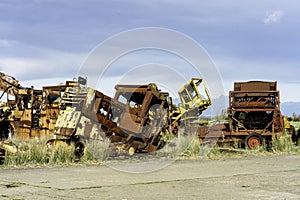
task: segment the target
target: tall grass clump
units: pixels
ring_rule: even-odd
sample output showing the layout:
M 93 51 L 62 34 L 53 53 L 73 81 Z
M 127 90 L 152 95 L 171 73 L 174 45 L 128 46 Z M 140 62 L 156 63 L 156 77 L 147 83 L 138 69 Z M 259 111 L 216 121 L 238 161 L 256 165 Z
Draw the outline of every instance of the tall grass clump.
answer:
M 74 146 L 63 143 L 56 145 L 52 145 L 54 147 L 48 148 L 46 144 L 47 140 L 46 139 L 38 140 L 34 139 L 30 139 L 25 142 L 18 142 L 18 151 L 15 153 L 6 152 L 3 164 L 6 166 L 20 166 L 33 165 L 48 164 L 67 163 L 74 162 L 75 158 L 74 151 Z
M 177 141 L 177 152 L 181 154 L 183 156 L 189 156 L 190 154 L 190 150 L 191 152 L 190 146 L 192 142 L 194 139 L 194 137 L 190 136 L 185 136 L 183 137 L 179 137 Z
M 160 152 L 168 155 L 168 157 L 173 158 L 177 157 L 182 158 L 198 158 L 198 157 L 203 155 L 203 154 L 207 155 L 209 153 L 205 151 L 207 150 L 208 152 L 211 148 L 204 149 L 206 148 L 205 146 L 201 144 L 201 140 L 196 136 L 180 136 L 182 137 L 174 138 L 170 144 L 163 148 Z
M 65 143 L 60 143 L 56 145 L 55 145 L 50 149 L 46 152 L 49 159 L 49 163 L 51 164 L 55 164 L 70 163 L 74 162 L 76 158 L 74 152 L 75 148 L 74 144 L 71 144 L 69 145 Z
M 46 150 L 46 145 L 43 146 L 42 144 L 33 139 L 32 139 L 25 142 L 20 142 L 18 146 L 18 150 L 16 153 L 6 152 L 6 154 L 4 160 L 4 165 L 18 166 L 22 165 L 37 164 L 43 164 L 48 162 L 48 160 Z
M 295 145 L 292 140 L 290 135 L 284 134 L 286 135 L 284 135 L 280 137 L 273 137 L 272 140 L 272 148 L 271 148 L 273 152 L 278 153 L 282 152 L 287 153 L 300 153 L 300 147 Z
M 175 137 L 162 149 L 158 151 L 158 153 L 169 158 L 176 158 L 180 157 L 189 156 L 186 154 L 190 154 L 188 152 L 188 148 L 189 148 L 193 140 L 193 137 L 189 136 L 178 136 L 180 137 Z
M 220 149 L 218 145 L 214 144 L 214 142 L 205 144 L 203 144 L 203 141 L 196 136 L 186 136 L 188 137 L 183 137 L 179 140 L 180 148 L 183 153 L 182 155 L 183 157 L 194 158 L 208 158 L 213 159 L 219 157 L 220 157 L 221 153 Z
M 109 158 L 110 151 L 109 153 L 110 145 L 110 141 L 107 139 L 103 141 L 96 140 L 92 140 L 92 141 L 86 143 L 86 146 L 84 156 L 80 159 L 83 161 L 102 161 L 100 162 L 107 160 L 108 156 Z

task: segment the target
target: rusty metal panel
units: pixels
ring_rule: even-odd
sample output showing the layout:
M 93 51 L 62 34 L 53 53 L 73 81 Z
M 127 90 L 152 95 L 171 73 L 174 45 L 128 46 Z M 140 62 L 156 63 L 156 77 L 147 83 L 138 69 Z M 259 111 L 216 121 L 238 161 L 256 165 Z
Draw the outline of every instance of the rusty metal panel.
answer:
M 68 135 L 70 136 L 74 134 L 74 130 L 76 130 L 79 121 L 81 117 L 81 113 L 80 111 L 76 111 L 75 108 L 70 107 L 66 110 L 62 110 L 60 113 L 58 118 L 56 122 L 55 129 L 55 134 Z
M 79 136 L 84 136 L 85 138 L 97 140 L 102 141 L 104 141 L 105 137 L 105 135 L 101 129 L 101 125 L 97 122 L 94 121 L 87 117 L 83 116 L 81 116 L 81 117 L 75 132 L 74 135 Z
M 140 134 L 142 128 L 140 123 L 137 123 L 141 121 L 139 120 L 138 122 L 137 117 L 137 116 L 131 114 L 127 112 L 121 115 L 121 119 L 119 125 L 119 126 L 121 129 L 129 131 L 129 133 L 135 133 Z
M 277 89 L 277 82 L 273 82 L 257 81 L 251 81 L 247 82 L 235 82 L 234 85 L 234 91 L 253 91 L 257 92 L 262 91 L 276 91 Z

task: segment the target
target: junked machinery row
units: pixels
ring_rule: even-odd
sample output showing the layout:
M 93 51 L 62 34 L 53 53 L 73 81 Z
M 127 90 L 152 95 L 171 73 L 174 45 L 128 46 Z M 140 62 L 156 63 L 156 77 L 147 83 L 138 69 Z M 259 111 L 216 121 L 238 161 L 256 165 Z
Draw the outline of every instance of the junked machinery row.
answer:
M 174 137 L 180 134 L 184 135 L 197 134 L 202 141 L 216 140 L 220 143 L 238 141 L 241 145 L 253 148 L 261 146 L 265 141 L 271 143 L 272 137 L 283 135 L 286 127 L 280 111 L 280 98 L 276 82 L 254 81 L 234 83 L 234 90 L 229 92 L 228 122 L 210 126 L 202 126 L 199 121 L 201 115 L 212 103 L 209 91 L 203 79 L 199 78 L 191 78 L 178 92 L 181 104 L 175 105 L 169 93 L 161 91 L 155 83 L 136 85 L 116 84 L 113 98 L 93 88 L 88 87 L 86 78 L 79 77 L 62 85 L 46 86 L 39 90 L 32 87 L 22 87 L 16 79 L 0 72 L 0 89 L 2 93 L 0 97 L 0 154 L 5 155 L 5 151 L 17 152 L 17 144 L 12 145 L 11 138 L 17 137 L 23 139 L 35 137 L 39 138 L 48 135 L 54 136 L 47 143 L 48 147 L 60 142 L 74 144 L 76 156 L 80 158 L 83 155 L 86 143 L 90 141 L 103 141 L 108 139 L 113 146 L 131 154 L 138 152 L 153 152 L 162 148 Z M 292 130 L 293 138 L 297 138 L 296 132 Z
M 181 101 L 181 105 L 175 105 L 172 99 L 167 92 L 162 92 L 155 83 L 151 83 L 143 85 L 115 85 L 115 97 L 110 97 L 97 90 L 86 86 L 87 80 L 81 77 L 72 81 L 67 81 L 64 85 L 46 86 L 39 90 L 32 87 L 28 88 L 22 87 L 16 79 L 1 72 L 0 77 L 0 90 L 3 91 L 1 98 L 7 99 L 1 99 L 0 114 L 1 119 L 0 126 L 1 147 L 2 152 L 11 151 L 11 147 L 7 143 L 11 137 L 27 138 L 34 137 L 41 137 L 45 135 L 53 134 L 55 136 L 47 142 L 49 146 L 61 141 L 75 144 L 75 154 L 80 157 L 84 151 L 85 143 L 90 140 L 97 140 L 102 141 L 108 138 L 112 144 L 121 149 L 130 153 L 139 152 L 152 152 L 164 147 L 170 137 L 177 135 L 180 127 L 198 119 L 201 114 L 205 110 L 211 105 L 211 101 L 208 90 L 202 78 L 194 78 L 189 81 L 179 90 L 179 94 Z

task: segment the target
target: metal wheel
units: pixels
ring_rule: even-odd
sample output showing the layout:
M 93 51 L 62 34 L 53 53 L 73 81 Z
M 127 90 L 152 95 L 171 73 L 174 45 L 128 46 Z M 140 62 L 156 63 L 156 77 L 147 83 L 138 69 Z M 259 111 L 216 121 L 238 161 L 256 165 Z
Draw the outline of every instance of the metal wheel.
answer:
M 251 149 L 257 148 L 261 146 L 262 146 L 263 140 L 262 136 L 260 134 L 256 133 L 251 133 L 253 134 L 248 135 L 245 140 L 245 144 L 246 144 L 245 146 L 249 147 Z

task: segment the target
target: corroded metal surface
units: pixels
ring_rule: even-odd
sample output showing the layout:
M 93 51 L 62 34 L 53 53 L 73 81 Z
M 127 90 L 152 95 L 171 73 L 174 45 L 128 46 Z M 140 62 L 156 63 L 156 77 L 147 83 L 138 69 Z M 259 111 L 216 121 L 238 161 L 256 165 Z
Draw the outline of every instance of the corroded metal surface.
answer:
M 63 141 L 84 147 L 85 143 L 91 140 L 103 141 L 108 138 L 112 143 L 120 149 L 131 152 L 153 152 L 163 147 L 167 142 L 170 135 L 176 135 L 179 129 L 183 129 L 186 132 L 195 132 L 192 125 L 198 124 L 200 114 L 211 105 L 209 93 L 203 79 L 198 78 L 194 78 L 187 82 L 178 92 L 181 101 L 180 105 L 174 105 L 168 92 L 162 92 L 155 83 L 151 83 L 142 85 L 115 85 L 115 97 L 110 97 L 92 88 L 86 86 L 86 79 L 79 77 L 71 81 L 66 81 L 65 85 L 46 86 L 39 90 L 33 87 L 27 88 L 20 85 L 18 81 L 13 78 L 0 72 L 0 89 L 2 92 L 1 98 L 6 98 L 5 100 L 1 99 L 0 112 L 0 131 L 1 140 L 5 141 L 13 136 L 21 138 L 40 137 L 45 135 L 54 134 L 54 138 L 48 141 L 48 146 L 58 141 Z
M 180 106 L 174 105 L 171 98 L 167 92 L 163 92 L 153 83 L 142 85 L 115 85 L 115 96 L 112 98 L 98 91 L 79 84 L 77 88 L 66 89 L 61 101 L 61 110 L 56 124 L 55 133 L 59 140 L 65 139 L 89 141 L 91 139 L 97 139 L 102 140 L 106 138 L 110 139 L 111 143 L 123 150 L 128 152 L 153 152 L 163 147 L 168 141 L 169 136 L 178 134 L 176 132 L 184 122 L 191 121 L 198 119 L 200 114 L 211 105 L 209 94 L 205 85 L 203 79 L 194 78 L 185 85 L 179 92 L 182 102 Z M 199 87 L 203 87 L 201 91 L 206 93 L 201 95 Z
M 149 152 L 154 151 L 162 147 L 165 142 L 163 135 L 168 134 L 168 118 L 170 105 L 168 103 L 169 97 L 167 93 L 160 92 L 155 84 L 149 84 L 147 85 L 117 85 L 115 96 L 116 97 L 112 98 L 96 90 L 80 85 L 74 88 L 67 88 L 61 102 L 63 108 L 60 112 L 55 129 L 55 133 L 58 138 L 79 138 L 83 141 L 93 139 L 102 140 L 108 138 L 116 145 L 127 151 L 132 148 L 136 151 L 144 151 Z
M 251 148 L 261 146 L 264 142 L 269 143 L 272 139 L 273 136 L 279 136 L 283 134 L 284 130 L 284 121 L 280 111 L 280 94 L 277 88 L 277 82 L 253 81 L 247 82 L 234 82 L 234 90 L 229 92 L 229 106 L 227 111 L 228 115 L 228 123 L 223 124 L 218 130 L 217 126 L 210 127 L 210 130 L 203 128 L 199 128 L 198 132 L 201 138 L 208 138 L 211 132 L 213 137 L 217 135 L 218 142 L 229 142 L 233 143 L 237 141 L 239 142 L 241 146 L 247 146 Z M 215 133 L 219 132 L 219 134 Z
M 19 81 L 12 77 L 3 73 L 0 73 L 0 91 L 2 92 L 0 98 L 0 137 L 1 141 L 9 140 L 12 136 L 24 139 L 32 137 L 39 137 L 51 134 L 53 134 L 54 127 L 60 110 L 60 104 L 59 99 L 66 88 L 77 83 L 74 81 L 67 81 L 65 85 L 47 86 L 43 87 L 41 90 L 35 89 L 33 86 L 29 87 L 24 87 L 19 84 Z
M 262 135 L 271 137 L 272 135 L 282 133 L 284 128 L 283 123 L 283 118 L 280 111 L 280 97 L 279 92 L 277 89 L 277 82 L 272 82 L 253 81 L 249 82 L 239 82 L 234 84 L 234 91 L 230 91 L 229 96 L 230 99 L 228 111 L 229 122 L 231 129 L 231 134 L 238 134 L 244 132 L 246 136 L 252 133 L 258 133 Z

